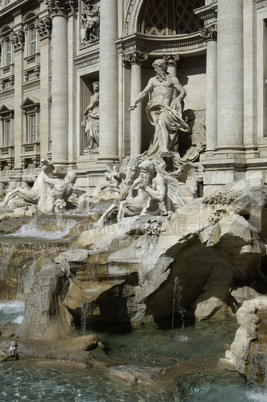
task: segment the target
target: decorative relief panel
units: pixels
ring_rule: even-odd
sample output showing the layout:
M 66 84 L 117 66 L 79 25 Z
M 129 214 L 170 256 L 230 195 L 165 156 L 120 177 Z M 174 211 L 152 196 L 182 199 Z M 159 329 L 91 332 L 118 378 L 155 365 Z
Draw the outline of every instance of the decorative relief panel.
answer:
M 81 47 L 86 47 L 98 41 L 99 40 L 100 26 L 100 0 L 81 0 L 80 3 L 80 39 Z

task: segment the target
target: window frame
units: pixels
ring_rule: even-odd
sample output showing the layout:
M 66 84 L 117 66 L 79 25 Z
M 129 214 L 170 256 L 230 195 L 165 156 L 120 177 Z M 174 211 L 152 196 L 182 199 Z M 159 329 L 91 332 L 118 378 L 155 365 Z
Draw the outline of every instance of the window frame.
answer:
M 33 144 L 38 142 L 39 134 L 39 119 L 40 103 L 37 101 L 31 98 L 27 97 L 24 101 L 21 106 L 21 108 L 24 112 L 25 117 L 24 118 L 23 143 L 26 144 Z M 31 121 L 31 117 L 33 117 L 34 115 L 34 126 L 32 126 Z M 34 127 L 34 130 L 32 131 L 31 127 Z
M 7 119 L 3 119 L 3 137 L 2 139 L 3 143 L 3 147 L 10 147 L 12 142 L 12 123 L 11 118 L 5 118 Z M 9 130 L 7 130 L 7 123 L 9 123 Z
M 37 36 L 38 34 L 37 30 L 34 24 L 30 24 L 28 30 L 28 56 L 34 56 L 37 52 L 38 54 L 38 42 L 37 40 L 38 36 Z M 32 38 L 32 32 L 34 32 L 34 38 Z M 35 46 L 34 47 L 34 48 L 31 47 Z
M 1 147 L 3 148 L 7 148 L 12 147 L 13 141 L 13 127 L 14 109 L 8 106 L 3 104 L 0 108 L 1 129 Z M 9 126 L 8 135 L 7 134 L 7 122 L 9 122 Z
M 12 42 L 10 38 L 9 37 L 5 39 L 4 48 L 4 65 L 6 66 L 10 66 L 8 65 L 12 64 L 13 58 L 12 46 Z
M 27 124 L 26 133 L 26 137 L 27 143 L 35 143 L 37 140 L 37 113 L 35 112 L 31 112 L 27 113 L 27 121 L 26 126 Z M 31 123 L 34 122 L 34 124 Z

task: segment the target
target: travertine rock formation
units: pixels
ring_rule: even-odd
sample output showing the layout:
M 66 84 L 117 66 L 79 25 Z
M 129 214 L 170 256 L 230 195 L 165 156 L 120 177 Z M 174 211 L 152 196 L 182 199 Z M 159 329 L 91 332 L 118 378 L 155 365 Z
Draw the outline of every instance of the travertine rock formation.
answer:
M 26 312 L 24 322 L 17 331 L 17 336 L 50 337 L 63 336 L 70 332 L 73 324 L 77 327 L 83 325 L 92 326 L 105 324 L 134 326 L 146 322 L 166 320 L 171 323 L 175 279 L 179 277 L 180 295 L 179 304 L 188 311 L 194 311 L 196 320 L 225 317 L 234 314 L 241 300 L 236 296 L 235 289 L 246 286 L 252 290 L 242 295 L 243 300 L 251 298 L 251 294 L 265 294 L 267 287 L 266 252 L 265 240 L 267 232 L 265 227 L 266 201 L 266 188 L 262 184 L 241 182 L 221 189 L 201 199 L 196 199 L 172 213 L 161 216 L 152 216 L 146 215 L 124 218 L 118 223 L 83 231 L 77 238 L 72 250 L 62 253 L 52 260 L 39 261 L 26 295 Z M 257 226 L 252 225 L 256 221 Z
M 243 374 L 245 374 L 250 381 L 257 383 L 266 383 L 267 376 L 266 367 L 266 351 L 267 333 L 266 329 L 267 309 L 267 296 L 261 296 L 251 300 L 245 301 L 236 314 L 238 322 L 240 326 L 236 333 L 235 338 L 229 349 L 225 354 L 225 358 L 220 360 L 220 364 L 224 367 L 231 370 L 236 370 Z

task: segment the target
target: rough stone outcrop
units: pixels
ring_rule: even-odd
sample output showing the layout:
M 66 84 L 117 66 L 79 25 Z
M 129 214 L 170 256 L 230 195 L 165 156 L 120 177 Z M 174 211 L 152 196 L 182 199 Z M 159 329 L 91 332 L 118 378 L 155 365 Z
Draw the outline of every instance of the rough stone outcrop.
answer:
M 0 335 L 3 337 L 10 337 L 14 336 L 14 334 L 16 330 L 19 326 L 19 324 L 8 321 L 0 321 Z
M 238 308 L 241 307 L 244 302 L 245 301 L 254 299 L 257 297 L 261 296 L 261 294 L 257 292 L 253 289 L 247 286 L 246 286 L 235 289 L 231 292 L 231 296 L 234 298 L 234 302 Z
M 158 367 L 142 367 L 134 365 L 128 364 L 129 365 L 110 366 L 109 371 L 110 375 L 124 381 L 129 384 L 145 383 L 149 383 L 154 381 L 158 378 L 166 373 L 167 369 Z
M 67 273 L 61 268 L 49 261 L 44 261 L 41 257 L 35 269 L 35 273 L 30 280 L 25 293 L 25 315 L 22 323 L 15 333 L 16 337 L 21 338 L 46 339 L 55 339 L 64 337 L 72 332 L 67 311 L 63 305 L 63 303 L 69 288 L 69 281 Z
M 110 281 L 121 278 L 121 284 L 114 283 L 114 288 L 95 291 L 93 283 L 89 284 L 88 294 L 94 293 L 91 311 L 93 321 L 115 322 L 119 319 L 135 325 L 145 321 L 167 319 L 171 316 L 174 281 L 175 277 L 179 277 L 182 290 L 181 304 L 187 309 L 194 308 L 196 320 L 233 315 L 236 309 L 231 292 L 242 285 L 250 285 L 252 291 L 261 294 L 267 282 L 262 265 L 262 259 L 267 254 L 264 239 L 266 233 L 263 222 L 260 228 L 251 224 L 252 217 L 263 216 L 266 203 L 266 189 L 264 185 L 242 182 L 226 186 L 201 200 L 196 200 L 163 218 L 154 235 L 149 230 L 152 220 L 147 216 L 122 219 L 121 223 L 83 232 L 78 238 L 76 246 L 91 249 L 91 259 L 97 252 L 98 256 L 97 270 L 103 270 Z M 259 206 L 259 211 L 254 204 L 254 193 Z M 98 312 L 95 317 L 93 311 Z
M 86 336 L 73 338 L 57 341 L 54 346 L 54 349 L 61 351 L 63 350 L 66 351 L 88 351 L 93 349 L 97 347 L 98 345 L 98 340 L 96 334 Z
M 67 342 L 70 344 L 73 340 L 73 346 L 72 350 L 68 349 L 67 345 L 60 347 L 60 345 L 56 342 L 51 343 L 51 341 L 36 341 L 32 340 L 28 341 L 24 341 L 18 340 L 16 343 L 17 347 L 16 347 L 19 360 L 20 359 L 24 359 L 36 357 L 41 358 L 54 359 L 62 361 L 68 361 L 86 364 L 92 363 L 92 352 L 87 349 L 81 348 L 80 346 L 75 348 L 75 338 L 73 338 Z M 9 350 L 12 344 L 13 340 L 6 339 L 0 343 L 0 361 L 4 361 L 8 359 L 9 355 Z
M 251 300 L 245 301 L 236 314 L 237 320 L 240 326 L 236 333 L 235 338 L 228 351 L 227 349 L 224 359 L 220 359 L 220 364 L 227 369 L 232 370 L 236 370 L 248 377 L 248 379 L 256 383 L 266 383 L 267 376 L 266 369 L 266 359 L 267 327 L 267 296 L 261 296 Z
M 77 326 L 112 324 L 135 326 L 146 322 L 166 320 L 171 321 L 175 280 L 179 278 L 180 293 L 179 304 L 175 313 L 177 319 L 182 308 L 194 312 L 196 320 L 225 317 L 234 314 L 239 305 L 234 296 L 236 289 L 248 286 L 256 294 L 264 294 L 267 289 L 267 271 L 265 238 L 267 234 L 263 221 L 258 220 L 258 226 L 253 226 L 251 221 L 256 215 L 262 219 L 265 215 L 266 201 L 266 188 L 261 184 L 250 185 L 246 181 L 229 185 L 201 199 L 197 199 L 179 209 L 174 213 L 169 213 L 164 216 L 152 216 L 146 215 L 124 218 L 118 223 L 83 231 L 78 237 L 72 250 L 62 253 L 52 261 L 48 260 L 37 269 L 26 297 L 26 312 L 24 322 L 16 333 L 21 336 L 47 337 L 64 336 L 71 330 L 70 322 L 74 321 Z M 259 204 L 259 211 L 254 204 L 254 195 Z

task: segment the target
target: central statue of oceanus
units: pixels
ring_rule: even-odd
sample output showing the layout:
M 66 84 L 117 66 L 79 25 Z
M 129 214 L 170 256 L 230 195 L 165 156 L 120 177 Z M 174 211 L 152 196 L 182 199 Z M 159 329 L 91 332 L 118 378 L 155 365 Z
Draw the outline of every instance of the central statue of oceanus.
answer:
M 154 138 L 146 154 L 150 158 L 154 158 L 163 153 L 177 149 L 178 141 L 178 131 L 189 132 L 190 130 L 189 125 L 183 120 L 182 113 L 183 110 L 182 103 L 187 93 L 180 83 L 178 79 L 167 72 L 167 65 L 164 59 L 158 59 L 154 61 L 153 65 L 155 72 L 155 77 L 151 78 L 145 88 L 137 97 L 132 105 L 130 106 L 129 110 L 134 110 L 139 102 L 148 95 L 151 96 L 146 108 L 146 113 L 150 122 L 155 128 Z M 178 96 L 174 98 L 175 90 L 177 90 Z

